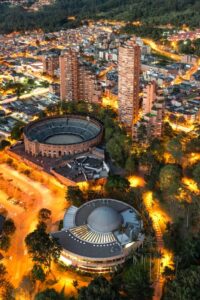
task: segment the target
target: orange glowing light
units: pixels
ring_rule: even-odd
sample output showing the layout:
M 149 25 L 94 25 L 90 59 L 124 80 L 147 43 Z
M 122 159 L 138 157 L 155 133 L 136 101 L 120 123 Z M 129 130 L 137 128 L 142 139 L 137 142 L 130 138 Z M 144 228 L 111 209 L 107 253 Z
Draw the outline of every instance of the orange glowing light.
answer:
M 144 43 L 148 45 L 155 51 L 161 54 L 162 55 L 163 55 L 170 58 L 171 59 L 176 61 L 180 61 L 181 60 L 181 56 L 167 51 L 162 49 L 162 46 L 161 46 L 157 44 L 152 40 L 144 38 L 143 39 Z
M 112 110 L 117 110 L 118 108 L 118 103 L 117 99 L 113 98 L 115 97 L 104 96 L 102 99 L 102 105 L 105 107 L 110 106 L 110 107 L 114 109 Z
M 189 158 L 188 159 L 190 164 L 194 164 L 199 161 L 200 161 L 200 153 L 191 153 Z
M 89 183 L 85 181 L 86 182 L 81 182 L 77 183 L 78 186 L 82 191 L 86 191 L 89 187 Z
M 67 19 L 70 21 L 72 21 L 76 20 L 76 17 L 74 16 L 69 16 Z
M 198 187 L 196 182 L 192 179 L 190 178 L 184 177 L 182 180 L 182 181 L 187 187 L 190 191 L 195 193 L 196 194 L 200 194 L 200 191 Z
M 161 272 L 163 272 L 166 266 L 167 267 L 173 268 L 173 256 L 172 252 L 168 251 L 170 250 L 164 249 L 162 253 L 161 264 Z
M 157 247 L 158 251 L 162 254 L 162 257 L 159 259 L 160 265 L 157 276 L 160 280 L 156 281 L 154 287 L 155 287 L 154 294 L 156 295 L 160 295 L 159 298 L 156 296 L 152 299 L 160 299 L 162 294 L 162 291 L 164 283 L 164 278 L 162 274 L 166 266 L 171 267 L 169 268 L 173 267 L 173 254 L 167 250 L 164 246 L 163 238 L 162 237 L 162 233 L 166 226 L 167 221 L 168 222 L 172 220 L 171 219 L 168 214 L 164 211 L 163 211 L 158 202 L 153 199 L 153 193 L 150 191 L 143 193 L 143 200 L 146 208 L 152 220 L 156 238 L 157 242 Z
M 135 175 L 128 177 L 128 180 L 130 184 L 130 187 L 144 187 L 145 183 L 144 179 L 142 177 L 134 176 Z

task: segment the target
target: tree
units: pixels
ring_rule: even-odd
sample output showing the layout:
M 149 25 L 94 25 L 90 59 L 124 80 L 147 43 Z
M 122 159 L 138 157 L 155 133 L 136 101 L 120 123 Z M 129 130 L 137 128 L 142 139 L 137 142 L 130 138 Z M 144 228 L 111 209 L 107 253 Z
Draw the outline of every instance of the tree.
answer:
M 77 280 L 73 280 L 73 283 L 72 283 L 75 289 L 78 289 L 79 283 Z
M 41 84 L 41 86 L 45 88 L 49 87 L 49 82 L 47 81 L 42 81 Z
M 20 122 L 17 122 L 13 128 L 11 132 L 11 138 L 17 140 L 19 140 L 21 138 L 23 129 L 24 123 Z
M 70 202 L 74 205 L 78 207 L 83 204 L 84 200 L 84 195 L 83 193 L 78 186 L 68 186 L 66 193 L 66 200 Z
M 161 160 L 164 153 L 164 147 L 162 143 L 158 138 L 154 138 L 151 142 L 149 147 L 149 151 L 159 160 Z
M 126 161 L 125 167 L 126 171 L 128 171 L 129 174 L 133 174 L 136 170 L 136 161 L 134 156 L 132 155 L 128 157 Z
M 119 300 L 120 298 L 120 296 L 118 290 L 114 289 L 112 285 L 107 279 L 102 276 L 99 276 L 92 280 L 88 286 L 80 288 L 78 295 L 78 300 L 92 300 L 96 299 L 101 300 Z
M 0 264 L 0 286 L 2 286 L 5 281 L 5 276 L 7 275 L 7 271 L 5 266 L 1 263 Z
M 163 132 L 163 136 L 167 138 L 173 138 L 174 136 L 174 132 L 171 126 L 167 121 L 165 124 L 164 122 Z
M 151 285 L 149 273 L 149 269 L 147 265 L 148 264 L 143 264 L 139 262 L 134 265 L 131 265 L 125 272 L 123 277 L 124 285 L 124 289 L 128 297 L 128 299 L 135 300 L 139 300 L 137 299 L 144 300 L 148 300 L 152 298 L 153 294 L 153 289 Z
M 18 82 L 17 82 L 12 86 L 15 88 L 15 92 L 17 96 L 18 100 L 19 99 L 21 95 L 24 91 L 24 85 L 22 83 Z
M 139 140 L 142 141 L 146 140 L 147 138 L 147 127 L 143 124 L 141 124 L 138 129 L 137 135 Z
M 186 54 L 193 54 L 194 52 L 194 48 L 192 44 L 192 41 L 189 39 L 183 41 L 182 40 L 178 42 L 178 46 L 179 52 Z
M 6 278 L 7 272 L 7 271 L 4 265 L 2 264 L 0 264 L 0 296 L 2 300 L 14 300 L 13 294 L 13 290 L 14 290 L 12 285 L 8 282 Z
M 176 254 L 179 253 L 182 246 L 182 236 L 183 236 L 182 232 L 183 224 L 182 219 L 179 218 L 177 222 L 172 223 L 168 222 L 166 225 L 166 229 L 163 237 L 166 247 L 173 250 Z
M 114 133 L 114 128 L 112 127 L 106 127 L 105 130 L 105 141 L 108 142 L 112 137 Z
M 198 266 L 191 266 L 191 267 L 184 270 L 179 271 L 177 276 L 178 277 L 173 280 L 169 280 L 166 285 L 165 287 L 164 298 L 162 299 L 167 300 L 176 299 L 187 300 L 189 299 L 196 300 L 200 299 L 200 288 L 199 290 L 200 282 L 200 267 Z
M 151 189 L 155 190 L 156 185 L 159 180 L 159 174 L 161 169 L 163 165 L 158 161 L 154 159 L 151 164 L 150 167 L 150 171 L 148 175 L 146 177 L 147 181 L 147 185 L 149 189 Z
M 192 173 L 193 175 L 194 180 L 197 182 L 199 189 L 200 187 L 200 163 L 198 163 L 194 168 Z
M 59 258 L 61 250 L 61 247 L 56 240 L 49 235 L 45 230 L 46 230 L 46 225 L 42 222 L 34 231 L 27 235 L 26 239 L 25 237 L 25 241 L 28 251 L 29 255 L 32 257 L 33 261 L 46 267 L 50 270 L 52 260 L 55 259 L 55 260 Z
M 189 141 L 186 145 L 186 151 L 189 153 L 193 152 L 198 153 L 200 152 L 200 137 L 196 138 L 194 138 L 190 140 Z
M 173 194 L 177 191 L 180 186 L 181 172 L 179 168 L 175 165 L 165 165 L 161 170 L 159 176 L 160 183 L 160 187 L 162 191 L 169 195 Z
M 44 208 L 40 209 L 40 210 L 38 214 L 38 218 L 40 222 L 44 222 L 48 221 L 51 217 L 51 211 L 49 209 Z
M 175 273 L 174 269 L 173 269 L 170 267 L 166 266 L 164 269 L 164 270 L 162 274 L 165 278 L 165 279 L 172 280 L 170 279 L 174 278 Z
M 182 145 L 180 141 L 176 138 L 175 138 L 171 140 L 167 143 L 167 147 L 166 147 L 168 152 L 174 157 L 175 161 L 180 161 L 181 158 L 183 154 L 182 149 Z
M 151 171 L 152 167 L 155 166 L 156 160 L 154 156 L 149 152 L 144 152 L 140 155 L 139 162 L 140 164 L 148 166 L 149 171 Z
M 7 147 L 11 145 L 11 143 L 10 142 L 6 140 L 2 140 L 0 143 L 0 150 L 3 150 Z
M 182 240 L 182 244 L 180 248 L 179 255 L 181 259 L 181 267 L 184 268 L 191 266 L 189 265 L 193 265 L 198 264 L 198 262 L 200 258 L 200 235 L 196 236 L 193 236 L 186 238 Z
M 117 126 L 114 126 L 115 130 L 112 137 L 106 144 L 106 149 L 108 152 L 110 156 L 115 162 L 118 165 L 122 167 L 124 167 L 127 158 L 130 154 L 130 152 L 132 143 L 130 139 L 122 129 Z
M 119 142 L 118 143 L 118 139 L 115 135 L 115 137 L 113 137 L 107 142 L 106 147 L 107 150 L 111 157 L 118 165 L 123 166 L 124 162 L 123 153 L 123 149 Z
M 3 290 L 1 296 L 2 298 L 0 299 L 5 300 L 15 300 L 14 293 L 14 288 L 11 283 L 10 283 L 7 281 L 5 281 L 3 288 Z
M 3 234 L 0 238 L 0 249 L 5 250 L 3 251 L 7 251 L 9 249 L 10 245 L 10 240 L 9 236 Z
M 44 282 L 46 277 L 45 273 L 43 269 L 40 265 L 36 264 L 34 264 L 33 269 L 32 267 L 31 274 L 33 279 L 36 280 L 43 282 Z
M 56 289 L 50 288 L 52 289 L 47 288 L 47 289 L 43 291 L 38 293 L 35 297 L 35 300 L 67 300 L 67 299 L 63 294 L 62 292 L 60 293 L 55 290 Z
M 16 230 L 16 228 L 13 220 L 11 219 L 6 219 L 3 226 L 3 231 L 5 235 L 9 235 L 14 234 L 14 233 Z
M 115 1 L 107 0 L 102 1 L 98 0 L 87 0 L 83 1 L 78 0 L 68 1 L 61 0 L 57 1 L 53 1 L 53 4 L 34 12 L 26 7 L 30 7 L 32 2 L 36 2 L 36 0 L 28 0 L 25 8 L 19 5 L 12 6 L 6 1 L 1 1 L 0 12 L 0 17 L 1 21 L 0 28 L 0 33 L 9 33 L 15 31 L 37 30 L 35 29 L 40 28 L 45 32 L 53 32 L 53 30 L 59 31 L 61 29 L 73 28 L 80 26 L 82 21 L 87 19 L 93 19 L 95 20 L 102 16 L 106 19 L 111 19 L 113 18 L 125 21 L 130 21 L 126 27 L 126 32 L 133 33 L 133 32 L 139 36 L 145 36 L 156 40 L 161 38 L 164 39 L 164 35 L 162 34 L 166 29 L 155 27 L 155 25 L 160 25 L 170 23 L 176 26 L 185 24 L 187 23 L 190 27 L 194 27 L 198 28 L 199 24 L 199 4 L 198 0 L 182 0 L 173 2 L 171 1 L 163 1 L 161 5 L 159 0 L 154 0 L 153 5 L 143 0 L 138 3 L 132 0 L 128 0 L 124 1 L 120 0 Z M 141 20 L 143 24 L 140 26 L 134 26 L 130 23 L 135 20 Z M 75 20 L 70 20 L 66 18 L 72 15 L 77 16 Z M 44 39 L 51 40 L 47 35 Z M 84 24 L 88 23 L 85 20 Z
M 122 193 L 127 191 L 127 190 L 130 186 L 130 185 L 129 181 L 125 178 L 118 175 L 110 175 L 107 180 L 107 181 L 105 185 L 105 189 L 108 193 L 117 192 L 122 192 Z

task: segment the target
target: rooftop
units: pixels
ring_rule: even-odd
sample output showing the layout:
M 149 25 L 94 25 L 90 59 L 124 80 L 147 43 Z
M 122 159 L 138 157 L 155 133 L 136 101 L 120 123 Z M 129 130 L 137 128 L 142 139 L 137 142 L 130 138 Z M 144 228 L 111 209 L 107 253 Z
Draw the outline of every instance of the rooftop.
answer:
M 129 243 L 134 243 L 139 240 L 142 226 L 141 220 L 137 212 L 134 208 L 124 202 L 112 199 L 95 199 L 81 206 L 79 209 L 73 206 L 71 206 L 65 214 L 63 223 L 64 227 L 61 231 L 53 233 L 53 237 L 58 238 L 59 242 L 63 248 L 65 250 L 75 254 L 81 256 L 99 259 L 100 258 L 107 258 L 123 254 L 123 247 Z M 123 227 L 123 233 L 122 230 L 122 225 Z
M 118 229 L 122 224 L 122 217 L 114 208 L 105 206 L 101 206 L 93 210 L 90 214 L 87 220 L 88 226 L 93 230 L 99 232 L 106 233 L 111 232 Z

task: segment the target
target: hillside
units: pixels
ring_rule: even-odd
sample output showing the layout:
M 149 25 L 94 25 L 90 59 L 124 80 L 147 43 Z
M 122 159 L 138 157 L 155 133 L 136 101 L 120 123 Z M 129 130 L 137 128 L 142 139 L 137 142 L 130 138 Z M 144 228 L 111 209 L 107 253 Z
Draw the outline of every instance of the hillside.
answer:
M 11 7 L 6 4 L 0 4 L 0 32 L 10 32 L 14 30 L 24 30 L 38 28 L 42 28 L 47 31 L 63 28 L 77 26 L 81 20 L 89 18 L 96 19 L 104 18 L 122 20 L 128 21 L 141 20 L 145 23 L 150 24 L 164 24 L 171 23 L 175 25 L 187 24 L 193 27 L 200 27 L 200 21 L 199 13 L 200 9 L 200 0 L 57 0 L 55 4 L 50 6 L 46 6 L 39 11 L 35 12 L 28 11 L 21 7 Z M 67 21 L 67 17 L 72 15 L 77 17 L 75 22 Z

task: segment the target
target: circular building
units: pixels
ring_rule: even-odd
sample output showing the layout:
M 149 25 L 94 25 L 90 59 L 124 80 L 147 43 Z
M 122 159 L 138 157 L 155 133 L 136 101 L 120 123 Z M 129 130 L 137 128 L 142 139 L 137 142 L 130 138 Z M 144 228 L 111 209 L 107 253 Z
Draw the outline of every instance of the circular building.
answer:
M 100 143 L 102 138 L 103 131 L 103 127 L 100 122 L 93 118 L 77 115 L 69 115 L 65 116 L 53 117 L 48 117 L 43 119 L 32 122 L 24 128 L 24 137 L 25 151 L 30 154 L 34 156 L 38 156 L 39 155 L 49 157 L 58 157 L 70 154 L 74 154 L 83 152 L 88 150 L 92 147 Z
M 63 222 L 63 228 L 61 231 L 53 233 L 53 237 L 57 238 L 63 249 L 61 255 L 60 259 L 63 263 L 72 265 L 83 271 L 104 273 L 114 271 L 118 265 L 122 265 L 131 254 L 135 250 L 141 245 L 145 236 L 141 233 L 142 229 L 142 221 L 137 211 L 129 205 L 120 201 L 112 199 L 96 199 L 84 204 L 79 208 L 72 206 L 66 211 Z

